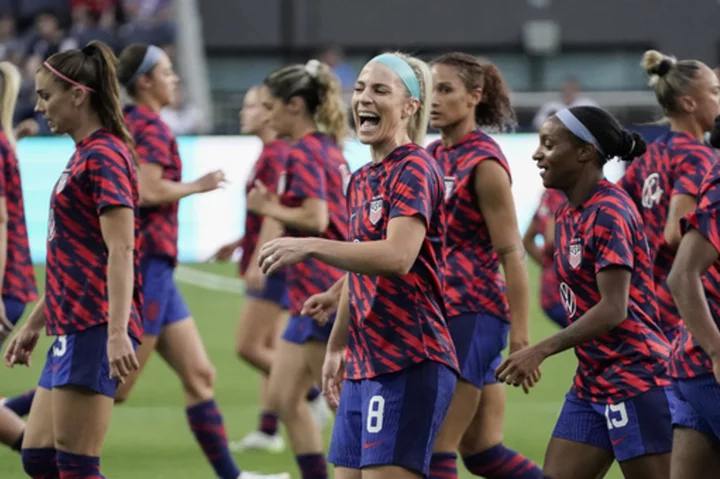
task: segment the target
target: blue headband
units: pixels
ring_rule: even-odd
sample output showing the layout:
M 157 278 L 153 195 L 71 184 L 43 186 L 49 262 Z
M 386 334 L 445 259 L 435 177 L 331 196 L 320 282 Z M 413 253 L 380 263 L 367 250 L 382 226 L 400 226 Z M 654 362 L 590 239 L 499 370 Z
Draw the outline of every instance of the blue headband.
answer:
M 160 48 L 154 45 L 149 45 L 148 48 L 140 65 L 131 78 L 126 82 L 126 86 L 132 86 L 139 78 L 139 77 L 148 73 L 155 67 L 164 55 L 164 51 Z
M 605 157 L 605 153 L 598 141 L 594 136 L 587 128 L 570 110 L 566 108 L 555 113 L 555 117 L 562 122 L 565 127 L 577 137 L 585 142 L 593 144 L 601 155 Z
M 378 62 L 390 68 L 400 79 L 406 87 L 412 98 L 416 99 L 420 99 L 420 85 L 417 77 L 411 66 L 404 60 L 398 56 L 390 53 L 385 53 L 373 58 L 370 62 Z

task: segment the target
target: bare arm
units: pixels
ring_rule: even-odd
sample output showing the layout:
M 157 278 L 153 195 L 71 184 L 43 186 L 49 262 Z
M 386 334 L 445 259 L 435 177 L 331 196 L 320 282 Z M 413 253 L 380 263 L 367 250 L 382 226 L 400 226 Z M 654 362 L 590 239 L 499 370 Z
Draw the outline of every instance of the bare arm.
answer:
M 162 178 L 163 168 L 161 165 L 153 163 L 142 163 L 139 168 L 139 180 L 140 202 L 141 206 L 151 206 L 172 203 L 190 195 L 215 190 L 225 179 L 224 174 L 219 171 L 210 172 L 192 182 L 187 183 L 177 182 Z
M 312 238 L 307 239 L 309 256 L 340 269 L 370 276 L 401 276 L 408 273 L 418 257 L 426 232 L 425 221 L 417 217 L 394 217 L 388 223 L 386 240 L 363 242 L 359 243 L 334 241 Z
M 510 337 L 511 350 L 515 347 L 523 347 L 529 345 L 529 288 L 526 262 L 517 222 L 509 177 L 505 169 L 496 161 L 484 161 L 476 167 L 474 185 L 479 207 L 486 222 L 493 246 L 499 257 L 505 273 L 507 284 L 507 294 L 510 311 L 511 332 Z
M 253 268 L 258 267 L 258 259 L 260 250 L 265 243 L 274 239 L 281 237 L 283 233 L 283 229 L 282 225 L 272 218 L 265 217 L 262 223 L 257 243 L 250 260 L 248 267 Z M 239 247 L 239 240 L 238 245 Z
M 538 348 L 548 357 L 577 346 L 603 335 L 609 332 L 620 324 L 627 316 L 627 308 L 631 276 L 631 272 L 627 267 L 613 266 L 602 270 L 596 275 L 596 279 L 601 299 L 580 318 L 566 328 L 537 344 Z
M 523 237 L 523 246 L 528 255 L 532 260 L 538 264 L 542 264 L 542 249 L 537 245 L 536 241 L 536 237 L 540 232 L 537 231 L 536 225 L 534 221 L 531 221 Z
M 686 233 L 681 242 L 671 271 L 667 281 L 676 304 L 686 326 L 705 352 L 712 357 L 720 356 L 720 332 L 716 326 L 709 308 L 702 280 L 702 276 L 719 257 L 719 253 L 711 243 L 696 230 L 692 229 Z
M 347 347 L 349 331 L 349 285 L 347 275 L 346 275 L 332 286 L 340 294 L 338 307 L 335 320 L 328 343 L 328 350 L 343 350 Z
M 117 334 L 126 334 L 131 311 L 134 282 L 134 213 L 132 209 L 125 207 L 109 207 L 104 210 L 100 217 L 100 224 L 102 236 L 108 251 L 107 280 L 109 311 L 108 327 L 110 335 Z
M 266 203 L 261 213 L 267 218 L 271 218 L 279 222 L 288 228 L 305 231 L 310 233 L 319 234 L 323 232 L 328 228 L 329 222 L 329 213 L 327 203 L 325 200 L 313 198 L 306 198 L 299 207 L 288 207 L 281 204 L 277 201 L 271 201 Z
M 664 230 L 664 238 L 667 243 L 672 246 L 678 246 L 682 238 L 680 223 L 680 219 L 695 210 L 697 206 L 696 198 L 690 195 L 682 194 L 677 194 L 671 197 L 669 208 L 668 215 Z
M 26 327 L 38 330 L 42 329 L 45 325 L 47 318 L 45 314 L 45 293 L 39 299 L 30 313 L 26 322 Z

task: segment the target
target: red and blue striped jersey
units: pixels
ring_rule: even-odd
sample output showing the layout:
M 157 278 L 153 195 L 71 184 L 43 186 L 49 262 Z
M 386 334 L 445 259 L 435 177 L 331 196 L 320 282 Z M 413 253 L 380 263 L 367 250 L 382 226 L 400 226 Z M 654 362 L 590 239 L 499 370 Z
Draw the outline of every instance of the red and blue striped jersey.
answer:
M 289 145 L 283 140 L 278 139 L 265 145 L 250 174 L 246 186 L 246 194 L 250 192 L 257 180 L 261 181 L 271 193 L 277 193 L 278 180 L 285 169 Z M 240 275 L 244 275 L 257 245 L 263 220 L 262 216 L 247 210 L 245 221 L 245 230 L 240 246 L 243 252 L 239 262 Z M 278 275 L 285 275 L 281 270 Z
M 2 296 L 15 298 L 23 303 L 29 303 L 38 299 L 35 277 L 30 254 L 28 235 L 26 224 L 20 172 L 18 161 L 14 148 L 10 144 L 4 132 L 0 128 L 0 196 L 5 197 L 7 210 L 7 251 L 5 272 L 2 285 Z
M 555 265 L 560 285 L 560 295 L 570 323 L 579 319 L 601 300 L 596 277 L 605 268 L 620 267 L 628 269 L 632 272 L 628 302 L 627 317 L 609 333 L 574 348 L 579 364 L 574 381 L 573 391 L 579 398 L 599 403 L 618 403 L 655 387 L 668 385 L 667 370 L 670 347 L 656 322 L 658 312 L 653 285 L 651 260 L 641 217 L 628 195 L 617 185 L 603 179 L 594 189 L 587 199 L 578 208 L 572 208 L 566 203 L 557 211 L 555 233 Z
M 478 207 L 474 181 L 476 167 L 483 161 L 496 161 L 510 174 L 509 166 L 499 146 L 494 140 L 481 131 L 473 131 L 454 145 L 445 148 L 439 141 L 431 144 L 427 149 L 436 159 L 444 175 L 445 199 L 447 215 L 446 244 L 446 263 L 443 271 L 445 280 L 444 292 L 448 318 L 453 318 L 465 313 L 478 313 L 492 316 L 508 321 L 509 314 L 504 277 L 501 273 L 499 258 L 493 247 L 488 228 Z
M 664 231 L 669 212 L 670 200 L 675 195 L 682 194 L 697 197 L 702 180 L 716 160 L 715 152 L 704 143 L 683 132 L 669 132 L 650 144 L 646 153 L 631 163 L 619 183 L 631 197 L 642 217 L 649 244 L 659 310 L 660 326 L 669 333 L 675 330 L 680 318 L 666 283 L 667 278 L 677 249 L 667 244 L 664 239 Z
M 77 143 L 76 150 L 56 184 L 51 195 L 47 248 L 45 312 L 48 335 L 65 335 L 108 323 L 108 250 L 102 235 L 99 218 L 107 208 L 120 207 L 132 208 L 135 213 L 134 290 L 128 333 L 139 341 L 143 331 L 141 314 L 142 300 L 139 260 L 138 180 L 131 153 L 123 142 L 103 128 Z
M 543 255 L 541 267 L 540 290 L 540 302 L 543 309 L 548 310 L 561 303 L 560 299 L 559 286 L 554 264 L 554 246 L 549 244 L 543 248 Z M 567 201 L 565 196 L 561 191 L 552 189 L 546 189 L 543 193 L 539 206 L 532 220 L 536 231 L 540 234 L 544 236 L 550 222 L 554 223 L 556 213 L 561 206 Z
M 384 277 L 349 273 L 350 328 L 346 359 L 346 378 L 356 380 L 370 378 L 399 371 L 426 360 L 439 362 L 457 370 L 457 360 L 445 319 L 442 279 L 445 231 L 442 177 L 435 160 L 417 144 L 409 144 L 397 148 L 380 163 L 365 165 L 353 174 L 349 185 L 350 239 L 355 242 L 382 240 L 386 238 L 388 222 L 395 217 L 418 217 L 426 224 L 427 232 L 418 256 L 408 273 L 402 276 Z
M 162 178 L 169 181 L 180 182 L 182 173 L 182 163 L 180 158 L 176 139 L 169 127 L 162 121 L 159 114 L 142 105 L 132 105 L 125 108 L 125 120 L 134 139 L 136 152 L 141 163 L 150 163 L 159 165 L 163 170 Z M 179 201 L 170 203 L 140 208 L 141 222 L 142 250 L 142 256 L 150 256 L 163 257 L 175 264 L 177 263 L 178 223 L 178 215 Z
M 695 229 L 720 252 L 720 163 L 715 163 L 702 183 L 697 209 L 681 221 L 681 227 L 684 233 L 691 229 Z M 703 350 L 686 327 L 681 322 L 679 336 L 673 344 L 670 373 L 674 378 L 690 378 L 713 373 L 713 368 L 711 359 Z M 711 314 L 717 326 L 720 327 L 720 259 L 703 275 L 702 280 Z
M 316 132 L 306 135 L 290 147 L 285 168 L 279 179 L 277 189 L 282 205 L 289 207 L 299 207 L 304 200 L 313 198 L 326 201 L 329 212 L 329 225 L 323 233 L 316 235 L 286 227 L 285 236 L 298 237 L 318 236 L 325 239 L 343 241 L 347 239 L 348 219 L 344 184 L 349 175 L 349 168 L 341 150 L 332 138 L 322 133 Z M 285 268 L 290 315 L 299 315 L 306 299 L 315 294 L 326 291 L 343 275 L 342 271 L 318 260 L 310 258 L 298 264 Z

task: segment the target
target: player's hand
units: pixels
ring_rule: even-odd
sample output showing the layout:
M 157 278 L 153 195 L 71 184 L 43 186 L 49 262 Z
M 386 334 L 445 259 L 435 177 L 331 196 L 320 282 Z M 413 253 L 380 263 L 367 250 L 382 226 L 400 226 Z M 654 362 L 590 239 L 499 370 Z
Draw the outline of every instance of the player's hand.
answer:
M 266 205 L 273 200 L 273 196 L 265 185 L 260 180 L 256 180 L 253 187 L 247 195 L 246 200 L 246 209 L 257 214 L 264 214 Z
M 293 265 L 301 262 L 309 256 L 309 252 L 305 246 L 307 243 L 305 239 L 301 238 L 279 238 L 268 242 L 264 244 L 259 253 L 258 262 L 263 273 L 269 276 L 284 266 Z
M 266 281 L 266 276 L 262 272 L 257 264 L 250 264 L 248 267 L 244 277 L 246 284 L 246 288 L 251 291 L 260 292 L 264 290 Z
M 117 379 L 120 383 L 124 383 L 127 376 L 138 370 L 140 366 L 136 356 L 132 342 L 126 331 L 121 333 L 111 333 L 108 339 L 107 348 L 107 352 L 110 369 L 109 375 L 111 379 Z
M 301 313 L 302 316 L 308 316 L 321 326 L 326 325 L 332 315 L 337 309 L 340 297 L 327 291 L 322 293 L 316 294 L 307 299 L 303 305 Z
M 213 257 L 216 261 L 226 262 L 230 260 L 233 254 L 238 248 L 238 242 L 231 242 L 220 247 Z
M 8 367 L 12 368 L 16 365 L 23 365 L 30 366 L 30 358 L 33 351 L 37 344 L 42 328 L 36 329 L 29 327 L 26 323 L 15 335 L 10 342 L 4 356 L 5 362 Z
M 15 134 L 18 140 L 25 137 L 29 137 L 38 135 L 39 131 L 39 123 L 33 118 L 29 118 L 19 123 L 15 129 Z
M 500 381 L 513 386 L 518 387 L 522 386 L 526 394 L 540 379 L 540 372 L 539 367 L 546 357 L 542 350 L 536 346 L 525 348 L 513 353 L 496 369 L 495 374 L 496 378 Z
M 195 183 L 198 187 L 200 193 L 211 191 L 217 189 L 226 183 L 225 173 L 220 170 L 216 170 L 208 173 L 196 180 Z
M 339 402 L 345 368 L 345 349 L 340 350 L 335 350 L 327 349 L 322 370 L 322 383 L 323 393 L 332 408 L 337 409 Z
M 6 313 L 5 307 L 3 301 L 0 300 L 0 344 L 2 344 L 10 335 L 14 327 L 14 326 L 8 319 Z

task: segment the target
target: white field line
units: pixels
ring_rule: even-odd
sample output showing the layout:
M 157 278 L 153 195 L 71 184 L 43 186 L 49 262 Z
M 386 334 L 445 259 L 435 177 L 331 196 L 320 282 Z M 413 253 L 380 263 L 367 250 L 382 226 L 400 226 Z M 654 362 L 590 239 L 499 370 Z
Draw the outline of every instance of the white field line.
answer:
M 241 294 L 245 291 L 244 282 L 239 279 L 202 271 L 185 266 L 179 265 L 175 271 L 175 279 L 180 282 L 210 290 L 237 294 Z

